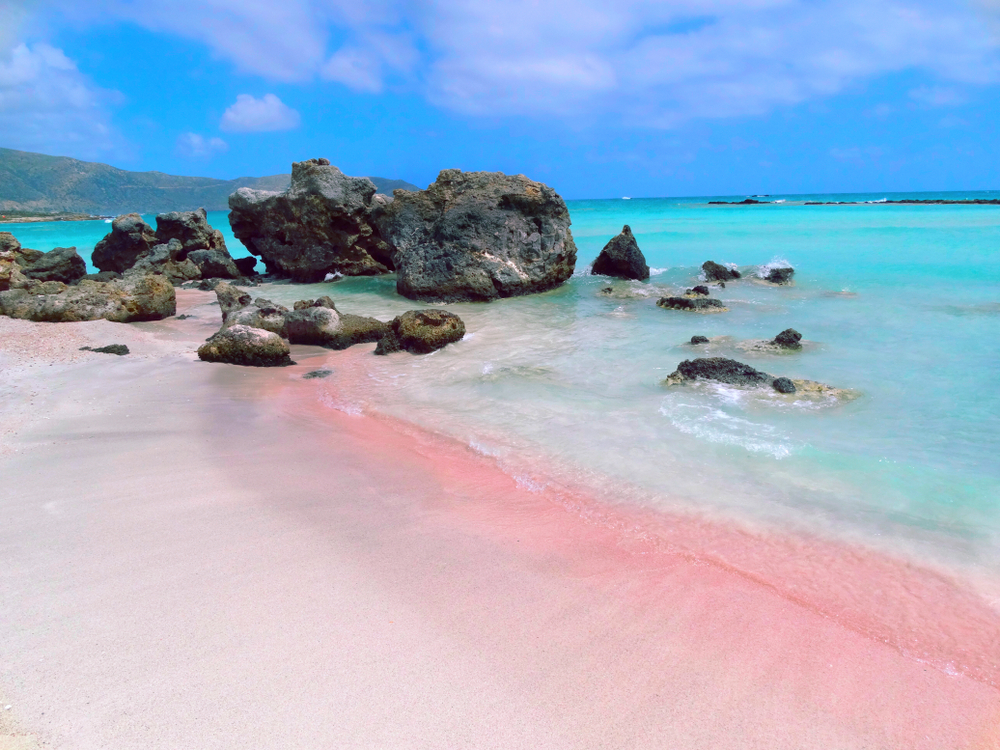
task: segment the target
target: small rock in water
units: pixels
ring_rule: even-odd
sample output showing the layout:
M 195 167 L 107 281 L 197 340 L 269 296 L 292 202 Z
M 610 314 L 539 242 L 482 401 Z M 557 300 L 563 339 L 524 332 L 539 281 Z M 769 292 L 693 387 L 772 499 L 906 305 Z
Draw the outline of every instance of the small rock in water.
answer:
M 601 293 L 605 294 L 609 294 L 613 293 L 614 289 L 613 287 L 609 286 L 601 289 Z
M 90 351 L 96 353 L 112 354 L 121 356 L 129 354 L 130 352 L 129 348 L 123 344 L 112 344 L 105 346 L 96 348 L 86 347 L 81 347 L 80 351 Z
M 777 377 L 772 383 L 774 390 L 783 394 L 791 394 L 796 392 L 796 387 L 792 381 L 792 380 L 786 377 Z
M 328 377 L 333 374 L 333 371 L 328 369 L 320 369 L 318 370 L 311 371 L 303 375 L 303 379 L 319 379 Z
M 704 344 L 709 343 L 709 339 L 707 337 L 699 335 L 691 336 L 690 344 L 695 345 Z
M 610 240 L 593 263 L 591 274 L 611 276 L 627 279 L 646 280 L 650 277 L 650 270 L 629 226 L 625 225 L 621 233 Z
M 688 297 L 662 297 L 657 301 L 657 306 L 668 309 L 695 311 L 718 312 L 723 312 L 728 310 L 720 300 L 707 297 L 690 298 Z
M 773 340 L 773 343 L 783 348 L 790 349 L 801 349 L 801 344 L 802 334 L 791 328 L 781 331 Z
M 705 296 L 708 296 L 710 292 L 707 286 L 702 285 L 697 285 L 686 292 L 690 294 Z
M 378 342 L 374 354 L 383 355 L 405 350 L 415 354 L 427 354 L 462 339 L 466 331 L 464 323 L 459 316 L 444 310 L 426 310 L 422 311 L 409 311 L 395 318 L 389 325 L 389 330 Z
M 702 266 L 706 280 L 710 282 L 715 281 L 723 282 L 728 280 L 741 278 L 741 273 L 737 270 L 729 268 L 713 261 L 706 261 Z
M 794 269 L 791 267 L 781 267 L 777 268 L 772 268 L 764 279 L 770 283 L 782 285 L 790 283 L 794 274 Z
M 184 320 L 189 319 L 195 317 L 195 316 L 190 315 L 186 314 L 176 315 L 175 318 L 177 320 Z

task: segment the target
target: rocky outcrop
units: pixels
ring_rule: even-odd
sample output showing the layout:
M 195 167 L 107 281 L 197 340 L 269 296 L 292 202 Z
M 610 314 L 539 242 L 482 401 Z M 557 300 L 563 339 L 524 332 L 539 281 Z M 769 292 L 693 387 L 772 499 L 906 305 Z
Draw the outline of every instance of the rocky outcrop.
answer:
M 160 244 L 153 229 L 143 221 L 140 215 L 134 213 L 118 216 L 112 223 L 112 231 L 97 243 L 92 254 L 92 262 L 100 271 L 113 271 L 122 273 L 134 266 L 139 256 L 149 252 L 155 245 Z
M 325 159 L 312 159 L 292 164 L 291 186 L 285 192 L 277 193 L 241 188 L 230 196 L 230 223 L 234 233 L 250 252 L 262 258 L 269 272 L 288 276 L 297 281 L 312 282 L 322 281 L 329 272 L 347 275 L 371 275 L 384 273 L 393 269 L 393 249 L 372 224 L 372 201 L 376 187 L 368 178 L 348 177 Z
M 30 265 L 40 259 L 45 254 L 40 251 L 29 248 L 22 247 L 20 243 L 12 233 L 8 232 L 0 232 L 0 256 L 10 254 L 15 262 L 23 267 Z
M 243 325 L 235 325 L 219 331 L 198 348 L 198 357 L 204 361 L 259 367 L 284 366 L 295 364 L 290 357 L 289 344 L 276 333 Z
M 294 310 L 285 315 L 288 337 L 291 343 L 316 345 L 338 350 L 347 348 L 356 344 L 377 342 L 389 333 L 389 325 L 373 318 L 338 312 L 330 297 L 323 297 L 311 303 L 307 301 L 296 303 Z
M 629 226 L 625 225 L 621 233 L 609 241 L 595 260 L 592 267 L 592 274 L 610 276 L 626 279 L 643 280 L 648 280 L 650 276 L 650 270 Z
M 169 242 L 156 245 L 146 252 L 140 255 L 131 269 L 129 273 L 160 274 L 165 276 L 174 284 L 180 284 L 184 282 L 201 278 L 201 271 L 190 259 L 182 259 L 182 246 L 179 240 L 172 238 Z
M 433 185 L 422 191 L 395 191 L 393 201 L 380 204 L 374 219 L 383 237 L 396 248 L 397 291 L 408 298 L 433 301 L 487 301 L 549 290 L 563 283 L 573 274 L 577 252 L 570 230 L 570 217 L 564 201 L 552 188 L 521 175 L 510 176 L 497 172 L 464 172 L 452 169 L 442 171 Z
M 136 274 L 107 283 L 84 280 L 69 288 L 60 282 L 39 282 L 40 288 L 16 288 L 0 292 L 0 314 L 12 317 L 44 322 L 67 322 L 105 319 L 114 322 L 130 322 L 162 319 L 176 313 L 176 299 L 173 285 L 162 275 L 143 276 Z
M 228 315 L 247 306 L 252 303 L 252 298 L 249 294 L 227 282 L 220 282 L 214 288 L 221 310 L 223 323 Z
M 192 252 L 199 250 L 219 251 L 229 258 L 229 253 L 221 232 L 210 226 L 207 220 L 207 211 L 203 208 L 192 211 L 178 211 L 159 214 L 156 218 L 157 228 L 155 234 L 159 243 L 167 243 L 175 239 L 181 244 L 180 259 L 184 259 Z
M 779 267 L 768 267 L 766 273 L 761 275 L 764 281 L 777 285 L 788 285 L 792 283 L 794 274 L 794 268 L 787 266 L 781 266 Z
M 778 334 L 773 340 L 773 344 L 784 349 L 802 349 L 801 342 L 802 334 L 794 329 L 790 328 Z
M 773 380 L 772 385 L 775 391 L 784 394 L 792 394 L 796 392 L 796 387 L 793 381 L 786 377 L 778 377 Z
M 119 356 L 124 356 L 130 353 L 128 346 L 123 344 L 111 344 L 101 347 L 93 347 L 85 346 L 80 348 L 80 351 L 89 351 L 95 353 L 111 354 Z
M 237 269 L 240 276 L 247 277 L 257 275 L 256 267 L 257 261 L 257 257 L 249 256 L 239 258 L 232 260 Z
M 691 337 L 690 342 L 691 345 L 698 345 L 710 343 L 707 337 L 700 335 L 696 335 Z
M 396 317 L 389 325 L 389 331 L 378 343 L 374 354 L 382 355 L 400 351 L 406 351 L 416 354 L 426 354 L 462 339 L 466 331 L 464 323 L 457 315 L 443 310 L 425 310 L 423 311 L 410 311 Z
M 752 367 L 734 360 L 720 357 L 712 357 L 685 360 L 678 365 L 677 370 L 669 378 L 677 376 L 680 381 L 707 380 L 734 385 L 747 386 L 755 386 L 769 383 L 773 380 L 771 376 Z
M 693 297 L 685 296 L 669 296 L 667 297 L 661 297 L 657 302 L 657 306 L 667 309 L 701 312 L 724 312 L 728 310 L 721 301 L 715 298 L 697 296 Z
M 87 272 L 85 262 L 74 247 L 56 248 L 51 251 L 44 253 L 36 260 L 25 267 L 23 273 L 28 278 L 43 281 L 57 281 L 67 284 L 71 284 L 81 279 Z
M 702 265 L 702 271 L 707 282 L 723 282 L 741 278 L 741 273 L 737 270 L 729 268 L 713 261 L 709 260 Z

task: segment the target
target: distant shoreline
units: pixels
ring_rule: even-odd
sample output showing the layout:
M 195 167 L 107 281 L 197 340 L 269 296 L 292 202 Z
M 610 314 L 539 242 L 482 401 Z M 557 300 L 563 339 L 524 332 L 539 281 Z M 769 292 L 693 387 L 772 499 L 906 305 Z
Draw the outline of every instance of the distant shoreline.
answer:
M 748 198 L 741 201 L 709 201 L 707 205 L 728 205 L 732 206 L 753 205 L 800 205 L 811 206 L 876 205 L 1000 205 L 1000 199 L 913 199 L 858 201 L 811 201 L 787 203 L 783 201 L 762 201 Z
M 36 223 L 54 221 L 85 221 L 100 220 L 108 217 L 85 214 L 68 213 L 66 214 L 40 215 L 14 216 L 6 215 L 0 215 L 0 224 L 11 223 Z

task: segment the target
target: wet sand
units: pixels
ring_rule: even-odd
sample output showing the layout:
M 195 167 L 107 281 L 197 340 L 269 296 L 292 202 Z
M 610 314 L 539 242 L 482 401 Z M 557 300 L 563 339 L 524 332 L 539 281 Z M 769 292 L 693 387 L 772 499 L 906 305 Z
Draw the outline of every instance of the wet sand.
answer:
M 439 748 L 1000 748 L 1000 616 L 962 583 L 883 555 L 815 539 L 767 535 L 734 525 L 601 505 L 576 488 L 529 489 L 465 446 L 378 415 L 354 415 L 334 409 L 341 384 L 362 372 L 371 345 L 341 352 L 293 346 L 297 367 L 263 370 L 197 363 L 193 350 L 217 325 L 204 318 L 125 326 L 103 323 L 44 325 L 0 318 L 0 514 L 0 602 L 0 747 L 107 748 Z M 125 358 L 78 351 L 78 347 L 122 342 L 134 352 Z M 302 381 L 304 372 L 332 365 L 331 378 Z M 179 313 L 210 298 L 184 292 Z

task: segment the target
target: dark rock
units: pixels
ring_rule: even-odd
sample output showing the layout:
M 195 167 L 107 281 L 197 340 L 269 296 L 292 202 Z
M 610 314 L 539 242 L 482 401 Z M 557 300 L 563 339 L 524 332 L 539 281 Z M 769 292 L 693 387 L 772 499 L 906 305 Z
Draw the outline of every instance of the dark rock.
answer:
M 147 253 L 155 245 L 160 244 L 152 228 L 144 222 L 139 214 L 132 213 L 119 216 L 112 222 L 112 231 L 96 244 L 92 257 L 92 262 L 100 271 L 113 271 L 122 273 L 133 266 L 140 255 Z
M 791 283 L 794 273 L 794 269 L 790 267 L 778 267 L 776 268 L 771 268 L 768 274 L 764 277 L 766 281 L 774 284 L 783 285 Z
M 464 172 L 452 169 L 442 171 L 435 182 L 423 191 L 394 191 L 394 201 L 381 204 L 374 216 L 383 237 L 396 248 L 397 291 L 408 298 L 433 301 L 483 301 L 545 291 L 564 283 L 573 273 L 577 252 L 570 230 L 570 215 L 562 198 L 551 188 L 521 175 L 510 176 L 497 172 Z
M 669 309 L 693 311 L 725 311 L 726 309 L 722 302 L 716 298 L 699 297 L 695 298 L 685 297 L 662 297 L 657 302 L 657 306 Z
M 42 254 L 40 258 L 24 268 L 23 274 L 28 278 L 44 281 L 57 281 L 68 284 L 78 281 L 87 273 L 85 260 L 77 253 L 75 246 L 66 248 L 56 248 L 49 252 Z
M 705 336 L 695 335 L 690 340 L 690 344 L 697 345 L 709 343 L 709 339 Z
M 298 282 L 321 282 L 327 274 L 336 272 L 348 275 L 369 275 L 385 273 L 393 269 L 393 249 L 372 224 L 372 200 L 376 188 L 368 178 L 348 177 L 325 160 L 313 159 L 292 164 L 291 186 L 283 193 L 264 192 L 242 187 L 230 196 L 230 223 L 234 233 L 250 252 L 263 258 L 268 272 L 285 274 Z
M 145 274 L 156 273 L 165 275 L 174 285 L 201 278 L 201 271 L 192 261 L 186 258 L 182 259 L 183 249 L 179 240 L 173 238 L 167 242 L 155 245 L 148 251 L 139 256 L 128 273 L 140 273 Z
M 256 270 L 257 258 L 252 256 L 245 256 L 247 257 L 236 258 L 233 261 L 241 276 L 247 277 L 252 276 L 257 274 Z
M 592 265 L 592 274 L 610 276 L 626 279 L 647 280 L 650 276 L 649 268 L 629 226 L 625 225 L 621 233 L 610 240 L 602 250 Z
M 801 349 L 801 344 L 802 334 L 791 328 L 781 331 L 773 340 L 773 343 L 783 348 L 792 349 Z
M 193 318 L 197 317 L 192 315 L 186 314 L 176 315 L 175 318 L 177 320 L 184 320 Z
M 80 349 L 82 351 L 90 351 L 96 353 L 114 354 L 120 356 L 128 355 L 130 351 L 126 344 L 112 344 L 106 346 L 94 348 L 85 346 Z
M 332 375 L 334 371 L 327 369 L 321 369 L 317 370 L 311 371 L 303 375 L 303 379 L 319 379 L 326 378 Z
M 796 387 L 792 380 L 786 377 L 778 377 L 773 380 L 772 386 L 777 392 L 785 394 L 791 394 L 796 392 Z
M 163 275 L 130 275 L 122 279 L 105 283 L 85 280 L 69 288 L 59 282 L 44 282 L 43 286 L 52 285 L 60 291 L 42 288 L 38 294 L 22 288 L 0 292 L 0 313 L 11 317 L 46 322 L 67 322 L 104 319 L 114 322 L 130 322 L 161 319 L 176 314 L 176 298 L 173 286 Z
M 222 312 L 223 322 L 229 314 L 246 307 L 252 303 L 252 298 L 249 294 L 227 282 L 220 282 L 213 286 Z
M 687 291 L 688 294 L 707 296 L 711 293 L 708 287 L 703 285 L 697 285 Z
M 344 349 L 356 344 L 377 342 L 389 332 L 389 325 L 373 318 L 341 313 L 334 308 L 321 305 L 302 308 L 290 312 L 285 315 L 288 339 L 293 343 L 318 345 L 333 349 Z
M 219 331 L 198 348 L 198 357 L 203 361 L 262 367 L 293 365 L 288 343 L 277 334 L 269 331 L 242 325 L 235 325 Z
M 614 292 L 614 288 L 610 286 L 609 287 L 605 287 L 601 289 L 601 293 L 604 294 L 611 294 Z
M 725 282 L 720 281 L 718 284 L 719 288 L 725 288 Z
M 227 253 L 214 249 L 199 249 L 190 251 L 187 255 L 187 259 L 199 268 L 201 278 L 225 278 L 234 279 L 240 277 L 241 273 L 234 261 Z
M 768 383 L 772 380 L 770 376 L 747 365 L 731 359 L 715 357 L 682 361 L 678 366 L 676 372 L 683 380 L 696 380 L 701 379 L 735 385 L 757 385 Z
M 21 250 L 21 244 L 11 232 L 0 231 L 0 253 L 10 252 L 15 253 Z
M 156 218 L 157 228 L 155 233 L 159 244 L 177 240 L 182 247 L 176 255 L 175 260 L 185 260 L 191 252 L 198 250 L 217 251 L 231 260 L 221 232 L 211 227 L 207 221 L 207 211 L 203 208 L 192 211 L 178 211 L 159 214 Z
M 740 272 L 717 263 L 713 261 L 706 261 L 702 266 L 702 270 L 705 276 L 706 280 L 710 282 L 719 281 L 723 282 L 741 278 Z
M 13 260 L 22 267 L 30 265 L 40 259 L 45 254 L 40 251 L 29 248 L 22 247 L 20 243 L 12 233 L 8 232 L 0 232 L 0 254 L 9 253 L 13 254 Z
M 409 311 L 395 318 L 389 325 L 389 331 L 379 342 L 375 354 L 386 354 L 403 350 L 418 354 L 429 353 L 462 339 L 465 333 L 465 323 L 455 314 L 441 310 L 427 310 L 423 311 Z
M 107 282 L 122 278 L 122 274 L 112 271 L 100 271 L 100 272 L 84 275 L 81 280 L 88 280 L 100 282 Z

